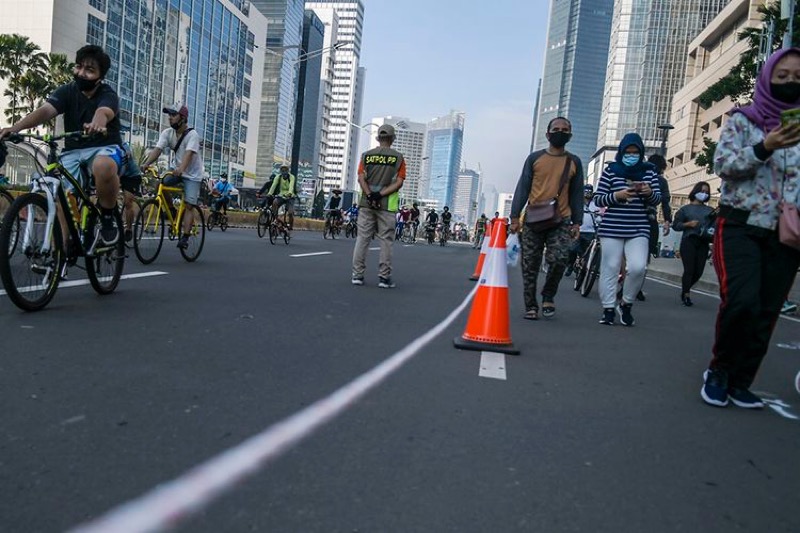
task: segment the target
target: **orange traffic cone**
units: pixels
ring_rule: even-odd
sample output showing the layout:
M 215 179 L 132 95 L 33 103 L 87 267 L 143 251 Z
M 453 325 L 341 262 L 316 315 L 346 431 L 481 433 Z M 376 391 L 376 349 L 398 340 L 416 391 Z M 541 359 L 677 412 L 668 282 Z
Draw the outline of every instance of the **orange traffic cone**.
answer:
M 510 312 L 506 257 L 506 224 L 498 223 L 492 225 L 492 233 L 484 265 L 480 275 L 479 284 L 463 336 L 454 338 L 454 346 L 459 349 L 497 352 L 515 355 L 520 353 L 512 344 L 510 329 Z
M 469 280 L 476 281 L 480 279 L 480 275 L 484 265 L 486 254 L 488 253 L 489 243 L 491 239 L 491 235 L 485 235 L 482 241 L 479 257 L 476 266 L 475 270 Z

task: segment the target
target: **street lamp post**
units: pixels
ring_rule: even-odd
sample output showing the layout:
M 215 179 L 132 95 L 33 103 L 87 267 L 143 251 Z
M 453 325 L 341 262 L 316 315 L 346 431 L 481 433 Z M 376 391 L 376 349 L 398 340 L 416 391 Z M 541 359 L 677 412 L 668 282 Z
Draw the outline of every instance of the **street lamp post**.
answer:
M 657 126 L 658 129 L 662 131 L 661 151 L 661 155 L 666 158 L 666 146 L 667 138 L 669 130 L 674 129 L 674 126 L 668 123 Z

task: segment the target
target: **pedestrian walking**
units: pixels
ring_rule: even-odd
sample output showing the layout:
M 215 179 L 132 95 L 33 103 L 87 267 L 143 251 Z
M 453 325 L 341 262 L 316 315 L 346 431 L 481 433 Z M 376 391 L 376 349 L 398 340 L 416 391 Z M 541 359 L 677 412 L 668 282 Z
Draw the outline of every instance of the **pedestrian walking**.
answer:
M 658 211 L 656 206 L 648 206 L 648 215 L 650 223 L 650 232 L 648 266 L 652 257 L 657 259 L 660 254 L 660 249 L 659 234 L 665 236 L 669 235 L 672 222 L 671 196 L 668 183 L 664 175 L 667 165 L 665 158 L 659 154 L 653 154 L 648 158 L 648 162 L 654 165 L 658 174 L 658 178 L 661 197 L 661 207 L 663 224 L 659 227 L 658 216 Z M 636 301 L 646 301 L 646 296 L 642 289 L 637 294 Z
M 382 125 L 378 130 L 377 138 L 379 146 L 362 154 L 358 171 L 358 180 L 362 193 L 359 203 L 358 232 L 353 254 L 352 285 L 363 285 L 366 266 L 366 256 L 370 241 L 377 235 L 380 246 L 379 269 L 379 288 L 394 288 L 395 284 L 392 280 L 392 248 L 395 235 L 395 215 L 398 210 L 399 198 L 398 190 L 402 187 L 406 174 L 406 166 L 403 155 L 391 147 L 395 139 L 395 129 L 390 125 Z
M 782 122 L 781 113 L 800 107 L 800 48 L 789 48 L 774 52 L 759 73 L 751 105 L 735 108 L 722 129 L 714 160 L 715 172 L 722 180 L 719 212 L 713 245 L 714 264 L 720 283 L 720 304 L 717 316 L 713 353 L 701 392 L 702 400 L 711 405 L 725 407 L 730 400 L 739 407 L 763 409 L 763 401 L 749 390 L 765 355 L 782 306 L 794 281 L 800 262 L 800 250 L 782 243 L 778 231 L 782 202 L 793 205 L 800 204 L 800 123 Z
M 680 247 L 681 258 L 684 269 L 682 280 L 681 300 L 684 306 L 691 307 L 693 303 L 690 296 L 690 289 L 701 279 L 709 253 L 709 242 L 702 234 L 703 222 L 713 209 L 706 204 L 710 198 L 710 186 L 705 180 L 695 184 L 689 195 L 690 204 L 684 206 L 676 213 L 673 223 L 673 229 L 682 232 Z
M 597 232 L 600 238 L 602 254 L 599 289 L 603 310 L 600 324 L 613 325 L 615 320 L 615 309 L 619 314 L 621 323 L 626 326 L 634 326 L 632 310 L 633 302 L 643 283 L 649 254 L 650 222 L 648 216 L 648 206 L 657 206 L 661 199 L 656 168 L 644 160 L 644 143 L 637 133 L 628 133 L 623 138 L 618 148 L 615 160 L 604 169 L 593 199 L 597 206 L 607 208 Z M 617 287 L 624 256 L 626 269 L 621 298 L 617 306 Z
M 548 270 L 545 283 L 542 289 L 542 316 L 548 318 L 556 315 L 555 298 L 559 283 L 565 271 L 572 241 L 577 238 L 583 218 L 583 169 L 579 158 L 565 149 L 572 135 L 572 125 L 565 117 L 558 117 L 551 120 L 547 128 L 548 148 L 531 153 L 525 161 L 512 201 L 510 232 L 515 233 L 521 229 L 522 270 L 525 307 L 524 319 L 535 320 L 539 318 L 539 307 L 537 299 L 537 279 L 544 255 Z M 520 220 L 523 208 L 526 208 L 524 229 Z

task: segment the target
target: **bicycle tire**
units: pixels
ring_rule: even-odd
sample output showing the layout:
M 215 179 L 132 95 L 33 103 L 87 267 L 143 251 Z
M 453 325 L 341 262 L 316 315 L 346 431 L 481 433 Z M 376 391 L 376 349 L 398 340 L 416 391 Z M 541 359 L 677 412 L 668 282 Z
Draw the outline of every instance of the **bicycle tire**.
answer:
M 586 273 L 586 278 L 581 290 L 581 295 L 586 298 L 591 292 L 593 286 L 599 275 L 599 261 L 600 257 L 598 253 L 599 247 L 595 245 L 592 248 L 587 262 Z
M 291 236 L 290 232 L 286 229 L 284 229 L 283 234 L 283 239 L 286 245 L 288 245 L 290 241 L 291 237 Z
M 257 222 L 257 233 L 259 238 L 263 238 L 268 232 L 269 228 L 271 224 L 271 211 L 267 210 L 263 210 L 259 215 Z
M 185 248 L 179 249 L 182 256 L 187 262 L 193 262 L 198 259 L 204 247 L 205 233 L 205 223 L 202 211 L 198 206 L 192 205 L 186 205 L 185 209 L 179 222 L 178 228 L 183 228 L 183 218 L 190 209 L 194 214 L 194 220 L 189 235 L 189 245 Z
M 212 231 L 214 226 L 217 224 L 218 213 L 212 211 L 212 212 L 209 216 L 206 222 L 206 228 L 208 231 Z
M 227 215 L 223 215 L 221 218 L 220 223 L 220 229 L 223 233 L 224 232 L 228 229 L 228 220 Z
M 328 235 L 330 234 L 331 230 L 331 228 L 329 220 L 326 220 L 324 224 L 323 231 L 323 237 L 324 239 L 328 239 Z
M 278 228 L 277 228 L 275 223 L 271 223 L 269 227 L 269 240 L 272 245 L 275 245 L 277 239 L 278 233 Z
M 586 270 L 577 260 L 574 269 L 574 273 L 575 277 L 574 279 L 573 288 L 575 291 L 579 291 L 586 275 Z
M 119 238 L 116 244 L 101 250 L 101 252 L 91 257 L 86 256 L 85 261 L 87 276 L 93 289 L 100 295 L 107 295 L 113 293 L 119 283 L 124 268 L 125 256 L 125 245 L 123 235 L 123 225 L 119 213 L 115 213 L 114 219 L 119 232 Z M 95 213 L 90 219 L 87 234 L 94 235 L 94 227 L 98 222 Z
M 150 199 L 143 204 L 136 219 L 134 226 L 134 251 L 137 258 L 142 264 L 150 264 L 158 257 L 164 241 L 165 227 L 167 223 L 160 210 L 160 205 L 158 200 L 154 199 Z
M 0 276 L 7 295 L 18 308 L 29 312 L 41 310 L 51 301 L 57 290 L 60 280 L 60 274 L 65 260 L 60 225 L 56 222 L 52 225 L 51 239 L 51 251 L 41 255 L 40 248 L 43 243 L 48 209 L 46 197 L 35 193 L 27 193 L 18 197 L 5 214 L 0 232 Z M 21 245 L 11 246 L 11 240 L 29 232 L 32 243 L 23 251 Z M 35 212 L 33 228 L 28 226 L 29 218 L 28 207 L 32 207 Z M 15 217 L 20 220 L 23 231 L 13 235 Z M 14 247 L 14 254 L 8 253 Z M 20 216 L 24 209 L 26 215 Z
M 6 214 L 15 200 L 11 194 L 4 190 L 0 190 L 0 229 L 5 224 L 4 219 Z M 18 216 L 12 218 L 9 223 L 11 226 L 11 231 L 8 254 L 13 255 L 19 240 L 19 229 L 20 225 Z

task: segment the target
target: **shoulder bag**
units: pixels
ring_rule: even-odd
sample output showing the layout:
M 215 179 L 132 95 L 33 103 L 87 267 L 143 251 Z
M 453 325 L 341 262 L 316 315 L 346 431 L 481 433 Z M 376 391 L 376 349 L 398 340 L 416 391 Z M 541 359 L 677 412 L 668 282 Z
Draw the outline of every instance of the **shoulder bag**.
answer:
M 525 218 L 526 226 L 530 228 L 535 232 L 541 232 L 552 228 L 560 224 L 563 218 L 560 214 L 558 206 L 558 199 L 562 192 L 569 177 L 572 160 L 568 153 L 565 160 L 567 160 L 561 177 L 558 192 L 555 198 L 544 202 L 538 202 L 533 204 L 529 203 L 526 209 L 526 214 Z
M 719 213 L 719 208 L 715 208 L 700 220 L 699 229 L 699 237 L 702 241 L 710 243 L 713 242 L 714 238 L 717 217 Z
M 784 173 L 782 185 L 782 198 L 779 207 L 780 211 L 778 223 L 778 227 L 779 239 L 781 243 L 796 250 L 800 250 L 800 212 L 795 204 L 787 202 L 785 198 L 785 184 L 786 178 Z

